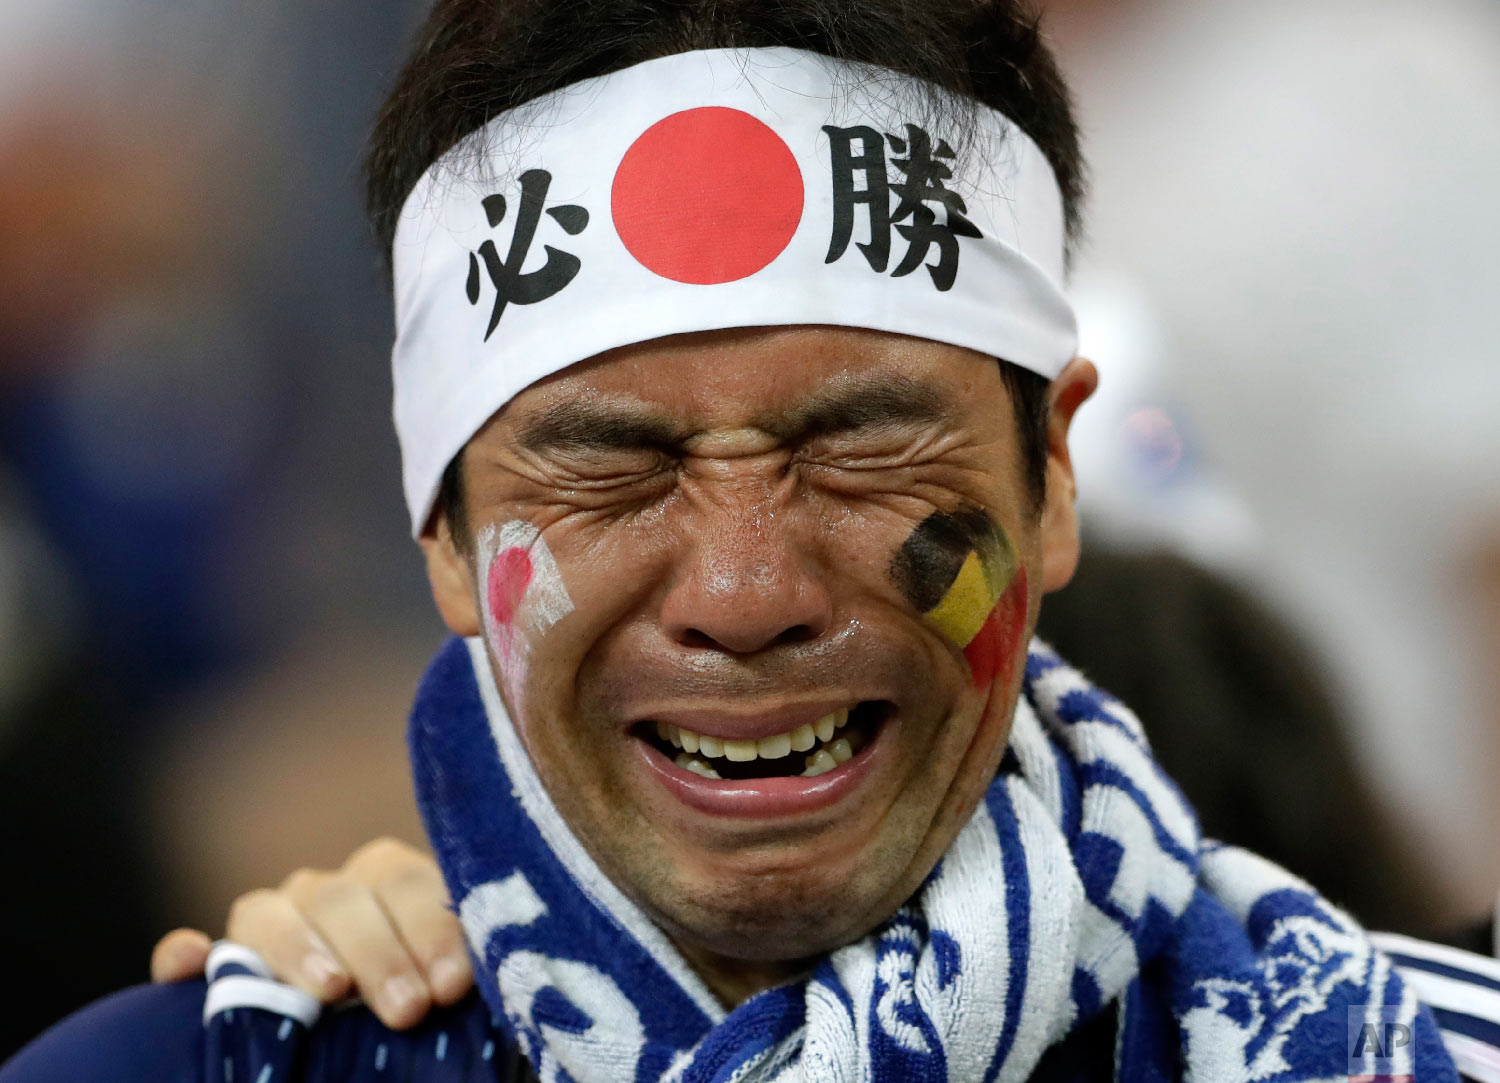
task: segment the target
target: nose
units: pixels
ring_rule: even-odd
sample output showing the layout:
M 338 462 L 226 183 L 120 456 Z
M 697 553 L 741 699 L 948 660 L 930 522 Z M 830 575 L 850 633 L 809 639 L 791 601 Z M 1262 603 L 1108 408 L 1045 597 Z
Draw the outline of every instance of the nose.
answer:
M 787 531 L 773 523 L 776 516 L 750 514 L 728 522 L 703 523 L 694 541 L 693 555 L 667 593 L 662 612 L 664 632 L 682 646 L 711 648 L 734 654 L 751 654 L 776 645 L 812 640 L 827 632 L 832 620 L 832 605 L 827 589 Z

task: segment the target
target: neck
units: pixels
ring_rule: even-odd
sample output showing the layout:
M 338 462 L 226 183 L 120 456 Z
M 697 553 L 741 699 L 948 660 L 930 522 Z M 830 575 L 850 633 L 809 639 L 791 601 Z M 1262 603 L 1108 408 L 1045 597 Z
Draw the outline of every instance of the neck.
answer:
M 813 967 L 812 960 L 743 960 L 720 955 L 695 946 L 678 942 L 677 946 L 684 958 L 726 1008 L 732 1010 L 753 996 L 807 974 Z

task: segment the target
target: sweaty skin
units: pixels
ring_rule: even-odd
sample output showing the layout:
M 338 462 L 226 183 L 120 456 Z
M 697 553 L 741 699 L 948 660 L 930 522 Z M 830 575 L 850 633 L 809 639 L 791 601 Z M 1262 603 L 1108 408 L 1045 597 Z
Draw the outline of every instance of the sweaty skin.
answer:
M 1077 562 L 1078 541 L 1067 427 L 1098 378 L 1087 361 L 1071 364 L 1050 389 L 1045 498 L 1039 508 L 1026 476 L 1009 393 L 992 357 L 923 340 L 857 329 L 805 327 L 687 334 L 610 352 L 529 387 L 472 439 L 464 451 L 464 504 L 480 535 L 454 539 L 439 515 L 421 537 L 437 606 L 454 634 L 485 637 L 519 736 L 557 809 L 606 875 L 656 921 L 725 1003 L 732 1005 L 799 970 L 805 960 L 865 935 L 916 891 L 980 801 L 1004 752 L 1039 594 L 1065 586 Z M 868 743 L 846 766 L 838 798 L 764 815 L 718 810 L 680 795 L 701 783 L 654 747 L 657 721 L 725 739 L 766 738 L 805 716 L 843 708 L 865 715 Z M 527 618 L 541 552 L 550 553 L 573 609 L 526 643 L 524 670 L 509 680 L 496 617 Z M 497 534 L 513 523 L 537 532 L 534 539 L 500 546 Z
M 531 386 L 471 440 L 464 453 L 464 501 L 472 523 L 533 523 L 563 572 L 575 608 L 529 651 L 523 698 L 504 690 L 520 737 L 557 809 L 606 875 L 660 924 L 727 1003 L 735 1003 L 815 955 L 864 935 L 916 891 L 978 802 L 1004 751 L 1036 598 L 1026 584 L 1062 585 L 1077 555 L 1066 425 L 1094 383 L 1091 365 L 1055 381 L 1046 506 L 1039 509 L 1025 477 L 1014 411 L 994 357 L 915 338 L 847 328 L 794 327 L 686 334 L 612 351 Z M 766 738 L 841 707 L 865 716 L 867 741 L 849 765 L 862 773 L 834 801 L 803 803 L 795 813 L 716 812 L 687 792 L 700 785 L 653 745 L 660 721 L 724 741 Z M 440 611 L 459 635 L 481 631 L 489 566 L 438 520 L 422 539 Z M 968 545 L 957 567 L 931 577 L 942 594 L 924 611 L 891 578 L 892 557 L 934 514 L 974 508 L 983 514 L 954 520 Z M 972 550 L 979 578 L 961 574 Z

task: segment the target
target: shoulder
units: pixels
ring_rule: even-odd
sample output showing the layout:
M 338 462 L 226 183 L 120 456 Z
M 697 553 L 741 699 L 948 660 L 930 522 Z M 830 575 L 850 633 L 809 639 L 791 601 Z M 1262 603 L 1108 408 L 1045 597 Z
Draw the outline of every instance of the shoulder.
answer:
M 435 1010 L 415 1029 L 397 1032 L 385 1027 L 362 1003 L 329 1011 L 313 1030 L 303 1064 L 305 1075 L 293 1077 L 299 1083 L 381 1083 L 389 1079 L 411 1080 L 415 1083 L 522 1083 L 533 1079 L 525 1060 L 501 1030 L 494 1026 L 482 1001 L 474 993 L 454 1007 Z M 282 1076 L 267 1077 L 267 1083 L 281 1083 Z
M 1462 1077 L 1475 1083 L 1500 1083 L 1500 961 L 1455 948 L 1390 933 L 1375 933 L 1370 938 L 1393 961 L 1418 999 L 1429 1007 L 1441 1030 L 1442 1038 Z
M 222 945 L 209 960 L 213 981 L 133 988 L 90 1006 L 47 1032 L 0 1070 L 0 1083 L 78 1083 L 106 1078 L 115 1083 L 358 1083 L 396 1078 L 422 1083 L 508 1083 L 532 1078 L 525 1063 L 475 995 L 450 1008 L 434 1011 L 420 1027 L 399 1033 L 386 1028 L 365 1006 L 355 1003 L 323 1012 L 312 998 L 268 978 L 254 955 L 232 945 Z
M 171 985 L 139 986 L 114 994 L 74 1014 L 47 1031 L 0 1068 L 0 1083 L 77 1083 L 104 1078 L 121 1083 L 196 1083 L 201 1078 L 204 1038 L 202 1018 L 205 984 L 200 981 Z

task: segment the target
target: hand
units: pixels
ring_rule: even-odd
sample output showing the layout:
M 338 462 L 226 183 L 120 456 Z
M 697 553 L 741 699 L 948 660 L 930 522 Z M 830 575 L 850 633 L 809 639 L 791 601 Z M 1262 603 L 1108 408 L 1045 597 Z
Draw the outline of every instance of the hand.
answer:
M 379 839 L 360 848 L 336 871 L 302 869 L 292 873 L 277 890 L 260 889 L 240 896 L 231 907 L 226 936 L 260 953 L 276 977 L 327 1003 L 357 992 L 383 1022 L 395 1029 L 409 1028 L 421 1020 L 433 1004 L 448 1005 L 464 997 L 474 982 L 460 928 L 435 861 L 423 852 L 393 839 Z M 163 937 L 152 953 L 152 979 L 160 983 L 201 975 L 211 941 L 200 931 L 179 928 Z

